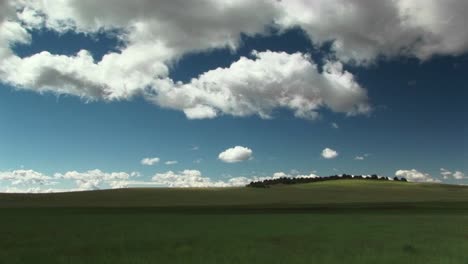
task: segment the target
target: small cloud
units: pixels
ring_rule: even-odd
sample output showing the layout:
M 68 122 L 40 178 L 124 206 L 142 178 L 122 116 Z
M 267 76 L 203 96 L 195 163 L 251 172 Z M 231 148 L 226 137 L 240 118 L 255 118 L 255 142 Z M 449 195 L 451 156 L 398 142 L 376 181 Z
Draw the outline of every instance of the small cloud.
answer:
M 178 163 L 178 161 L 174 160 L 170 160 L 172 161 L 166 161 L 165 164 L 168 165 L 173 165 Z
M 199 150 L 199 146 L 193 145 L 190 150 L 195 151 Z
M 449 179 L 450 176 L 452 176 L 452 172 L 447 170 L 443 168 L 441 168 L 440 171 L 441 171 L 440 173 L 443 177 L 443 179 Z
M 199 164 L 202 163 L 203 159 L 199 158 L 200 159 L 197 159 L 193 161 L 195 164 Z
M 458 180 L 466 179 L 465 178 L 465 174 L 463 172 L 459 171 L 452 172 L 446 169 L 442 168 L 439 170 L 442 172 L 440 172 L 443 177 L 443 179 L 448 179 L 452 178 Z
M 290 172 L 290 174 L 294 174 L 292 175 L 298 174 L 301 172 L 295 169 L 291 169 Z
M 333 122 L 332 121 L 331 125 L 333 128 L 338 129 L 339 127 L 339 125 L 337 123 Z
M 359 155 L 355 156 L 354 160 L 358 160 L 360 161 L 364 160 L 372 154 L 366 153 L 362 155 Z
M 252 158 L 252 155 L 253 151 L 249 148 L 241 146 L 235 146 L 235 147 L 227 149 L 219 154 L 218 157 L 221 161 L 228 163 L 235 163 L 244 161 Z
M 336 158 L 339 154 L 338 152 L 334 150 L 329 148 L 325 148 L 322 152 L 321 154 L 323 158 L 328 159 L 332 159 Z
M 141 160 L 141 164 L 144 165 L 151 166 L 159 162 L 161 160 L 157 157 L 152 157 L 154 158 L 145 158 Z
M 320 177 L 314 173 L 306 174 L 290 174 L 282 172 L 276 172 L 272 175 L 273 176 L 260 178 L 262 180 L 273 179 L 284 178 L 282 177 L 291 178 L 315 178 Z
M 463 172 L 457 171 L 453 174 L 453 177 L 458 180 L 464 179 L 465 178 L 465 174 Z

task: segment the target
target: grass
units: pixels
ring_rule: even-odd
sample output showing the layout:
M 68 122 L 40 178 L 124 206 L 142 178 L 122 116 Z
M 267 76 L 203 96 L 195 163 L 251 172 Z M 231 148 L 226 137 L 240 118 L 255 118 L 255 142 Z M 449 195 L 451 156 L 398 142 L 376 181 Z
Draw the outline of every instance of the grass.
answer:
M 234 188 L 230 189 L 138 189 L 39 195 L 0 195 L 0 259 L 0 263 L 222 263 L 387 263 L 468 264 L 468 188 L 443 185 L 338 181 L 289 186 L 278 186 L 267 189 Z
M 254 208 L 277 207 L 298 207 L 333 206 L 352 203 L 372 206 L 377 204 L 392 203 L 401 203 L 428 202 L 432 203 L 449 202 L 468 202 L 468 187 L 451 185 L 435 184 L 422 184 L 385 181 L 351 180 L 338 180 L 333 181 L 283 186 L 275 186 L 266 189 L 258 188 L 143 188 L 50 194 L 0 194 L 0 208 L 4 207 L 214 207 L 228 207 L 233 206 Z

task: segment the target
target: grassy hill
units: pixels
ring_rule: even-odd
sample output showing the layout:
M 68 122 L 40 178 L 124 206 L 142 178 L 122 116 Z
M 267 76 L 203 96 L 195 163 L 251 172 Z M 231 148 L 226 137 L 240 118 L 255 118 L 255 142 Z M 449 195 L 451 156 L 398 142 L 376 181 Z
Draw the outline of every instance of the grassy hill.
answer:
M 133 263 L 137 264 L 156 263 L 255 263 L 281 264 L 309 263 L 338 264 L 394 263 L 411 264 L 468 264 L 468 187 L 434 184 L 420 184 L 395 182 L 338 180 L 334 181 L 292 185 L 279 185 L 264 189 L 260 188 L 154 189 L 144 188 L 49 194 L 0 194 L 0 263 L 45 263 L 49 264 L 100 263 Z
M 211 207 L 280 208 L 315 207 L 320 206 L 338 207 L 351 204 L 374 207 L 386 204 L 397 204 L 426 203 L 431 204 L 468 202 L 468 186 L 462 186 L 437 184 L 410 183 L 386 181 L 351 180 L 337 180 L 304 184 L 290 185 L 277 185 L 267 189 L 242 187 L 236 188 L 140 188 L 62 193 L 36 194 L 0 194 L 0 207 Z

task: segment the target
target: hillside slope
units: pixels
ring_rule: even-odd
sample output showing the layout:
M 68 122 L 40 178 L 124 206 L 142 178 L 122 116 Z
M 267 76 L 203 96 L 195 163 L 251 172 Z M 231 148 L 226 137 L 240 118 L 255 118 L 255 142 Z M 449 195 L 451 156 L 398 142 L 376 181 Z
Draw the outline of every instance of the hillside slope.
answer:
M 453 203 L 458 207 L 462 203 L 464 208 L 468 208 L 468 186 L 461 186 L 437 184 L 427 184 L 392 182 L 348 180 L 333 181 L 304 184 L 275 186 L 267 189 L 255 188 L 140 188 L 62 193 L 36 194 L 0 194 L 0 207 L 139 207 L 222 207 L 281 208 L 338 207 L 354 206 L 358 207 L 365 206 L 369 207 L 399 205 L 415 203 L 425 203 L 449 208 Z

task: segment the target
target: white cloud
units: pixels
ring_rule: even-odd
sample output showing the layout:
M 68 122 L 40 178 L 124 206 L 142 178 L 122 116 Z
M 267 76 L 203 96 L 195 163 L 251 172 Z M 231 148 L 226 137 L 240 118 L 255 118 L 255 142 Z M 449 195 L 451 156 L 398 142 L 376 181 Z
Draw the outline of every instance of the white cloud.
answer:
M 165 164 L 168 165 L 173 165 L 178 163 L 178 161 L 174 160 L 170 160 L 172 161 L 166 161 Z
M 74 180 L 79 190 L 94 190 L 104 188 L 107 186 L 110 186 L 114 188 L 122 188 L 127 186 L 126 182 L 132 177 L 137 177 L 139 174 L 136 172 L 129 173 L 123 172 L 115 172 L 107 173 L 97 169 L 84 172 L 71 171 L 61 174 L 62 173 L 57 173 L 53 176 L 58 179 Z
M 4 21 L 0 21 L 0 60 L 4 60 L 13 54 L 10 48 L 13 44 L 17 43 L 26 44 L 30 43 L 31 38 L 26 29 L 22 27 L 20 23 L 14 21 L 6 20 Z M 3 62 L 0 62 L 0 81 L 5 81 L 4 78 L 5 73 L 2 66 Z
M 272 179 L 283 177 L 294 177 L 303 178 L 318 177 L 314 173 L 306 174 L 288 174 L 281 172 L 277 172 L 270 176 L 232 177 L 226 180 L 214 180 L 208 177 L 204 177 L 200 171 L 196 170 L 185 170 L 177 172 L 169 171 L 155 174 L 150 181 L 134 179 L 141 176 L 138 172 L 126 173 L 128 172 L 105 172 L 98 169 L 81 172 L 75 171 L 70 171 L 63 173 L 56 173 L 51 176 L 32 170 L 24 170 L 6 171 L 0 172 L 0 192 L 21 193 L 37 193 L 62 192 L 92 190 L 115 188 L 125 188 L 133 186 L 183 187 L 229 187 L 244 186 L 253 181 Z
M 15 186 L 9 186 L 4 189 L 0 191 L 0 192 L 7 193 L 48 193 L 67 192 L 76 191 L 80 191 L 82 190 L 71 188 L 69 189 L 53 188 L 31 187 L 29 188 L 19 188 Z
M 373 62 L 380 54 L 386 57 L 403 56 L 416 57 L 423 60 L 427 59 L 437 54 L 444 55 L 457 55 L 468 51 L 468 33 L 464 28 L 468 23 L 468 19 L 465 14 L 468 10 L 468 2 L 463 0 L 450 0 L 446 1 L 430 0 L 383 0 L 379 1 L 369 0 L 338 0 L 334 1 L 322 0 L 309 1 L 299 0 L 290 0 L 286 1 L 278 1 L 278 5 L 284 10 L 283 16 L 276 21 L 284 27 L 300 26 L 305 30 L 315 44 L 319 45 L 332 41 L 332 49 L 340 60 L 346 61 L 353 60 L 359 63 L 366 63 Z
M 443 179 L 449 179 L 450 176 L 452 176 L 452 172 L 449 171 L 443 168 L 441 168 L 440 170 L 441 172 L 442 177 L 443 175 Z
M 424 60 L 436 55 L 458 55 L 468 51 L 468 32 L 464 29 L 467 23 L 468 1 L 460 0 L 439 1 L 435 0 L 317 0 L 313 1 L 295 0 L 282 1 L 268 0 L 249 1 L 213 0 L 192 1 L 168 0 L 149 1 L 104 0 L 100 1 L 78 0 L 57 1 L 15 0 L 0 0 L 0 80 L 19 89 L 78 96 L 87 101 L 98 100 L 129 100 L 136 96 L 142 96 L 159 106 L 183 111 L 189 119 L 213 118 L 223 114 L 238 116 L 258 115 L 263 118 L 271 118 L 276 108 L 290 109 L 299 118 L 316 119 L 320 109 L 325 108 L 349 115 L 369 113 L 370 109 L 366 90 L 358 84 L 354 75 L 344 70 L 341 62 L 355 61 L 359 63 L 373 63 L 377 57 L 409 56 Z M 269 34 L 267 28 L 272 26 L 284 30 L 295 27 L 302 27 L 316 45 L 332 42 L 332 53 L 322 70 L 306 54 L 277 52 L 254 52 L 251 58 L 242 58 L 225 68 L 212 69 L 186 83 L 181 83 L 168 78 L 171 66 L 186 54 L 222 48 L 237 49 L 241 35 Z M 117 51 L 112 51 L 96 62 L 89 51 L 83 50 L 73 55 L 58 55 L 44 51 L 24 58 L 14 55 L 10 47 L 16 43 L 28 44 L 31 40 L 30 29 L 63 32 L 81 32 L 91 36 L 98 32 L 113 32 L 120 41 Z
M 453 174 L 453 177 L 458 180 L 466 179 L 465 178 L 465 174 L 463 172 L 457 171 Z
M 333 122 L 332 121 L 331 125 L 333 128 L 338 129 L 339 127 L 339 125 L 337 123 Z
M 221 161 L 228 163 L 235 163 L 244 161 L 249 159 L 252 158 L 252 153 L 254 152 L 249 148 L 240 146 L 236 146 L 232 148 L 229 148 L 219 154 L 218 157 Z
M 0 189 L 0 192 L 32 192 L 36 193 L 41 192 L 61 192 L 68 191 L 91 190 L 106 188 L 123 188 L 132 182 L 129 180 L 140 175 L 136 172 L 129 173 L 123 172 L 114 172 L 108 173 L 97 169 L 84 172 L 70 171 L 63 173 L 56 173 L 52 176 L 48 175 L 32 170 L 22 170 L 4 171 L 0 171 L 0 187 L 5 187 Z M 62 187 L 65 186 L 69 186 L 74 183 L 75 187 Z M 6 185 L 1 183 L 8 183 Z
M 204 177 L 200 171 L 196 170 L 184 170 L 178 172 L 170 171 L 162 173 L 157 173 L 152 177 L 152 181 L 157 184 L 170 187 L 233 187 L 244 186 L 248 184 L 253 181 L 261 181 L 271 179 L 275 179 L 283 177 L 300 178 L 314 178 L 319 177 L 313 173 L 301 175 L 295 175 L 287 174 L 283 172 L 277 172 L 270 176 L 258 177 L 259 176 L 249 177 L 233 177 L 225 181 L 217 180 L 219 181 L 214 181 L 208 177 Z
M 141 164 L 144 165 L 151 166 L 159 162 L 160 160 L 161 159 L 157 157 L 154 157 L 150 158 L 144 158 L 141 160 Z
M 196 106 L 183 109 L 183 111 L 189 120 L 190 119 L 208 119 L 215 118 L 217 115 L 217 111 L 213 108 L 209 106 L 203 105 L 196 105 Z
M 30 30 L 43 27 L 45 21 L 45 17 L 36 10 L 28 7 L 24 7 L 22 10 L 18 10 L 17 12 L 17 16 L 20 21 Z
M 365 157 L 363 156 L 357 156 L 353 159 L 358 160 L 360 160 L 361 161 L 365 159 Z
M 334 150 L 329 148 L 325 148 L 325 150 L 324 148 L 321 154 L 323 158 L 328 159 L 332 159 L 336 158 L 339 154 L 338 152 Z
M 158 184 L 164 185 L 170 187 L 226 187 L 230 185 L 226 183 L 221 181 L 213 181 L 207 177 L 203 177 L 201 172 L 197 170 L 182 170 L 184 171 L 176 172 L 170 171 L 163 173 L 157 173 L 152 177 L 152 181 Z
M 29 6 L 44 13 L 47 17 L 47 26 L 58 31 L 68 30 L 72 29 L 81 32 L 95 32 L 102 30 L 117 28 L 126 30 L 124 38 L 131 43 L 149 42 L 154 43 L 159 42 L 179 53 L 196 50 L 200 50 L 221 47 L 228 47 L 235 48 L 238 44 L 241 32 L 250 35 L 264 32 L 266 26 L 280 13 L 269 1 L 260 0 L 255 2 L 244 0 L 235 1 L 225 0 L 203 0 L 196 3 L 184 1 L 162 0 L 154 1 L 140 0 L 128 1 L 124 0 L 92 1 L 73 0 L 67 1 L 37 1 L 27 1 Z M 206 15 L 209 9 L 210 16 Z
M 23 89 L 28 89 L 40 92 L 49 92 L 79 96 L 87 100 L 113 100 L 128 99 L 141 93 L 146 87 L 154 85 L 154 80 L 168 76 L 169 70 L 168 65 L 172 64 L 184 54 L 191 52 L 229 47 L 234 50 L 237 46 L 242 33 L 249 35 L 262 33 L 278 11 L 275 7 L 265 1 L 227 1 L 203 0 L 195 4 L 191 2 L 166 0 L 154 1 L 139 0 L 133 1 L 41 1 L 30 0 L 2 2 L 2 7 L 8 4 L 12 6 L 13 12 L 8 12 L 11 22 L 4 22 L 0 31 L 0 43 L 3 55 L 0 70 L 2 81 Z M 74 56 L 56 55 L 44 51 L 25 58 L 20 58 L 12 54 L 9 49 L 10 43 L 28 43 L 31 37 L 24 28 L 42 27 L 60 32 L 72 31 L 90 34 L 109 31 L 117 32 L 121 44 L 116 52 L 109 52 L 99 62 L 95 62 L 88 51 L 83 50 Z M 184 109 L 188 116 L 194 118 L 207 117 L 212 114 L 209 107 L 196 107 Z M 210 15 L 206 16 L 206 10 L 210 10 Z M 259 14 L 256 9 L 263 10 Z
M 279 172 L 276 172 L 270 177 L 254 177 L 253 181 L 261 181 L 269 179 L 276 179 L 285 177 L 288 178 L 315 178 L 320 177 L 313 172 L 309 174 L 290 173 Z
M 0 192 L 11 192 L 36 193 L 77 191 L 116 188 L 125 188 L 131 186 L 148 186 L 171 187 L 229 187 L 244 186 L 253 181 L 261 181 L 271 179 L 277 179 L 282 177 L 295 178 L 314 178 L 320 177 L 313 172 L 306 174 L 301 174 L 296 171 L 289 173 L 281 172 L 276 172 L 269 176 L 231 177 L 226 180 L 214 180 L 208 177 L 203 176 L 199 170 L 185 170 L 177 172 L 169 171 L 155 174 L 150 181 L 142 180 L 134 180 L 141 175 L 137 172 L 128 173 L 124 172 L 106 172 L 96 169 L 83 172 L 71 171 L 63 173 L 55 173 L 52 177 L 32 170 L 24 170 L 6 171 L 0 172 Z M 410 181 L 419 182 L 441 182 L 433 178 L 428 174 L 414 170 L 399 170 L 394 174 L 399 177 L 403 177 Z M 463 173 L 456 171 L 453 177 L 464 177 Z M 71 187 L 68 183 L 74 183 Z
M 93 3 L 88 1 L 67 1 L 55 2 L 26 0 L 16 5 L 18 12 L 12 22 L 3 23 L 0 33 L 0 46 L 5 55 L 0 64 L 0 80 L 20 89 L 27 89 L 41 93 L 48 92 L 78 96 L 88 101 L 97 100 L 127 100 L 137 96 L 143 96 L 160 106 L 183 111 L 189 119 L 213 118 L 223 113 L 236 116 L 258 115 L 264 118 L 271 118 L 273 109 L 284 108 L 292 110 L 297 117 L 311 119 L 317 118 L 319 109 L 323 107 L 350 115 L 370 112 L 366 92 L 354 79 L 352 74 L 344 70 L 341 63 L 332 61 L 326 62 L 322 73 L 308 56 L 300 53 L 290 54 L 282 52 L 253 52 L 253 59 L 242 58 L 227 68 L 208 71 L 186 84 L 175 82 L 168 78 L 170 65 L 186 53 L 225 47 L 237 48 L 241 33 L 251 35 L 262 33 L 282 12 L 273 1 L 222 1 L 206 0 L 196 4 L 189 2 L 160 1 L 153 3 L 141 0 L 133 1 L 114 1 L 109 5 L 104 0 Z M 89 51 L 83 50 L 72 56 L 52 54 L 46 51 L 22 58 L 12 54 L 9 48 L 11 43 L 28 43 L 31 38 L 25 28 L 39 28 L 43 26 L 59 32 L 72 31 L 92 34 L 98 32 L 117 29 L 119 39 L 123 42 L 116 52 L 109 52 L 99 61 L 95 61 Z M 210 16 L 206 16 L 204 7 L 210 6 Z
M 442 168 L 441 167 L 440 172 L 443 177 L 443 179 L 450 179 L 452 178 L 457 180 L 461 180 L 465 179 L 465 174 L 463 172 L 459 171 L 452 172 L 446 169 Z
M 408 181 L 417 182 L 440 182 L 440 180 L 435 179 L 430 175 L 426 173 L 420 172 L 415 169 L 411 169 L 413 170 L 400 170 L 396 171 L 395 176 L 402 177 L 406 178 Z
M 27 185 L 31 184 L 42 185 L 51 185 L 55 184 L 53 177 L 48 176 L 36 171 L 32 170 L 28 170 L 20 169 L 22 170 L 4 171 L 0 171 L 0 180 L 7 181 L 11 182 L 12 185 Z
M 314 119 L 318 117 L 318 110 L 323 107 L 349 115 L 364 114 L 371 112 L 366 90 L 359 85 L 352 74 L 344 70 L 342 63 L 327 61 L 323 67 L 323 72 L 319 73 L 318 67 L 308 55 L 300 53 L 289 54 L 284 52 L 274 52 L 270 51 L 260 52 L 253 51 L 252 58 L 242 57 L 227 68 L 218 68 L 204 73 L 197 78 L 192 79 L 189 83 L 175 83 L 170 79 L 156 80 L 154 86 L 146 92 L 145 96 L 152 102 L 163 107 L 182 110 L 189 119 L 212 118 L 220 114 L 227 114 L 235 116 L 242 116 L 257 115 L 263 118 L 272 118 L 272 111 L 278 108 L 283 108 L 292 110 L 297 118 Z
M 371 61 L 380 55 L 389 57 L 403 55 L 426 59 L 436 54 L 458 55 L 468 50 L 468 33 L 464 30 L 468 20 L 465 15 L 468 10 L 468 2 L 463 0 L 377 0 L 317 0 L 311 1 L 297 0 L 279 1 L 273 0 L 239 1 L 223 0 L 182 1 L 162 0 L 155 1 L 137 0 L 132 1 L 120 0 L 84 1 L 80 0 L 50 1 L 22 0 L 24 1 L 3 1 L 3 7 L 14 3 L 19 11 L 23 24 L 36 26 L 44 24 L 47 28 L 61 32 L 71 30 L 89 33 L 112 29 L 122 29 L 121 38 L 130 46 L 146 46 L 157 45 L 164 49 L 164 58 L 177 57 L 184 53 L 223 47 L 234 49 L 238 46 L 241 33 L 252 35 L 265 33 L 266 27 L 272 25 L 284 29 L 301 26 L 314 43 L 319 45 L 330 41 L 337 56 L 343 60 Z M 149 63 L 153 53 L 145 50 L 150 58 L 144 61 Z M 43 18 L 37 17 L 39 13 L 44 14 Z M 206 10 L 210 10 L 210 15 L 206 16 Z

